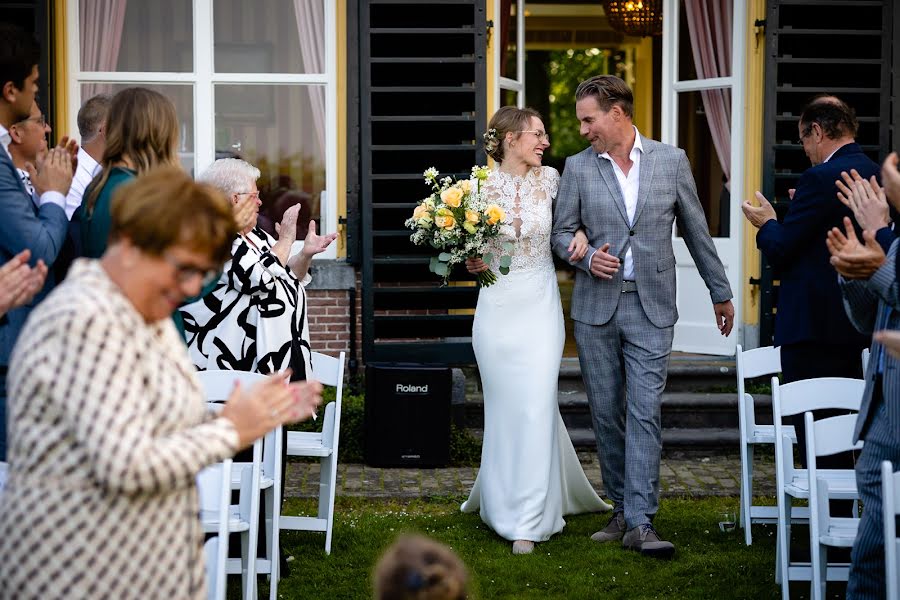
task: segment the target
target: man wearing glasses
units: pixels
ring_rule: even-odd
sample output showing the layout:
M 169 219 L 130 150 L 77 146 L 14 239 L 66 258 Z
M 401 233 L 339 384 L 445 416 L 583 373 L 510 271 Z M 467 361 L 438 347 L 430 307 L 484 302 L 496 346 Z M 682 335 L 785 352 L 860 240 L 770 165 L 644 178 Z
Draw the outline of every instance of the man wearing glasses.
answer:
M 52 131 L 35 100 L 32 105 L 29 117 L 14 124 L 9 129 L 11 140 L 9 147 L 9 151 L 17 171 L 25 186 L 26 190 L 32 197 L 37 205 L 39 201 L 35 196 L 35 190 L 25 165 L 29 163 L 34 165 L 47 154 L 47 135 Z
M 788 210 L 782 222 L 777 221 L 774 208 L 760 192 L 755 192 L 759 207 L 745 201 L 741 208 L 751 224 L 759 229 L 756 238 L 757 246 L 781 276 L 773 343 L 780 347 L 782 370 L 785 383 L 804 379 L 828 376 L 862 378 L 861 350 L 869 346 L 869 338 L 859 333 L 852 325 L 845 312 L 836 272 L 831 264 L 825 236 L 834 226 L 843 229 L 843 217 L 853 218 L 853 212 L 838 200 L 837 179 L 854 169 L 865 179 L 878 174 L 878 165 L 866 156 L 855 140 L 858 124 L 854 110 L 836 96 L 822 95 L 813 99 L 803 108 L 798 124 L 799 144 L 813 165 L 800 176 L 792 195 Z M 893 236 L 887 225 L 887 206 L 876 223 L 852 222 L 859 233 L 861 224 L 865 229 L 879 230 L 878 237 L 886 241 L 888 247 Z M 794 422 L 800 448 L 804 448 L 805 432 L 801 414 Z M 853 467 L 848 458 L 837 458 L 838 462 L 820 465 L 821 469 Z M 805 453 L 800 452 L 801 459 L 805 466 Z

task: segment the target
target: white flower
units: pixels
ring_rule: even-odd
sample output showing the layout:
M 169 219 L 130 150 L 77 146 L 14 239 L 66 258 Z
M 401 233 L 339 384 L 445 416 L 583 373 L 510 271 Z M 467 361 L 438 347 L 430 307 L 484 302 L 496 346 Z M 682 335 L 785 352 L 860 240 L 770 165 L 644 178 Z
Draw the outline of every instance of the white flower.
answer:
M 430 167 L 422 174 L 426 181 L 432 181 L 436 179 L 439 173 L 438 170 L 433 167 Z

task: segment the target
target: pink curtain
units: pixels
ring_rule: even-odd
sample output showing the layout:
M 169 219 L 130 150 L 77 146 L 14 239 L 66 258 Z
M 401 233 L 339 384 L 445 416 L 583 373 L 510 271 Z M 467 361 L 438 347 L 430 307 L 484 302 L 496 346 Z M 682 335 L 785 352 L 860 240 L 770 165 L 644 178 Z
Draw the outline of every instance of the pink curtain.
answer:
M 294 5 L 302 60 L 305 73 L 310 74 L 325 73 L 324 32 L 325 31 L 324 0 L 294 0 Z M 323 85 L 308 85 L 307 89 L 309 94 L 315 130 L 321 155 L 325 154 L 325 129 L 326 125 L 325 108 L 325 90 Z
M 733 24 L 732 0 L 685 0 L 686 15 L 693 57 L 698 79 L 703 79 L 730 76 L 731 70 L 732 22 Z M 726 89 L 700 91 L 715 150 L 726 178 L 730 181 L 731 121 L 731 91 Z
M 80 0 L 80 35 L 81 67 L 82 71 L 116 71 L 127 5 L 127 0 Z M 85 84 L 81 99 L 86 100 L 99 93 L 107 93 L 112 87 L 107 84 Z

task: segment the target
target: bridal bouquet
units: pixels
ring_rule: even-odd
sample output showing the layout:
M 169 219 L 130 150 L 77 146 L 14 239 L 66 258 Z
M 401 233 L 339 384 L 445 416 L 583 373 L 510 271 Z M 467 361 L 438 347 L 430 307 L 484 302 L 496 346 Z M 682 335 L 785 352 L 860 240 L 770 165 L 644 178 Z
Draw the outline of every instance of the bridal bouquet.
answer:
M 445 285 L 454 266 L 465 261 L 469 257 L 481 257 L 489 264 L 494 258 L 491 253 L 484 253 L 489 240 L 499 234 L 501 224 L 505 218 L 505 212 L 496 204 L 488 204 L 481 189 L 482 183 L 488 176 L 489 168 L 474 166 L 469 179 L 455 181 L 450 177 L 438 178 L 439 173 L 433 166 L 423 173 L 425 181 L 433 190 L 429 196 L 418 203 L 411 218 L 405 220 L 405 226 L 415 231 L 409 239 L 417 245 L 429 245 L 442 252 L 430 259 L 429 270 L 442 277 Z M 496 274 L 489 269 L 478 274 L 477 279 L 482 286 L 489 286 L 498 280 Z M 511 256 L 500 256 L 499 269 L 502 274 L 508 274 L 511 261 Z M 512 252 L 511 244 L 504 244 L 505 252 Z

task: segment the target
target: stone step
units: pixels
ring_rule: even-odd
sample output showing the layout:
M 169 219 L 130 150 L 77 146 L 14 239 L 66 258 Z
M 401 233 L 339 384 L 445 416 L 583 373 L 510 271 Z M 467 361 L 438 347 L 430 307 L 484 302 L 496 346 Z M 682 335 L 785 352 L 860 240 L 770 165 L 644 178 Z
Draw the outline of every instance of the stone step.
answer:
M 673 353 L 669 364 L 666 391 L 719 391 L 736 388 L 736 369 L 734 359 Z M 561 363 L 559 379 L 560 391 L 583 390 L 582 372 L 578 358 L 564 358 Z
M 738 430 L 737 396 L 733 393 L 664 392 L 662 398 L 661 415 L 663 428 L 683 429 L 704 428 L 725 428 Z M 591 427 L 590 410 L 586 394 L 582 391 L 560 392 L 558 399 L 561 415 L 568 429 Z M 479 392 L 467 395 L 464 422 L 468 428 L 483 428 L 483 397 Z M 771 424 L 771 396 L 758 394 L 754 398 L 757 424 Z
M 739 431 L 735 428 L 662 428 L 663 451 L 675 450 L 686 451 L 697 449 L 716 449 L 727 448 L 734 449 L 737 453 L 739 446 Z M 569 428 L 568 433 L 576 450 L 580 452 L 596 452 L 596 444 L 593 430 L 589 428 Z M 483 429 L 470 429 L 469 431 L 476 439 L 483 440 Z

